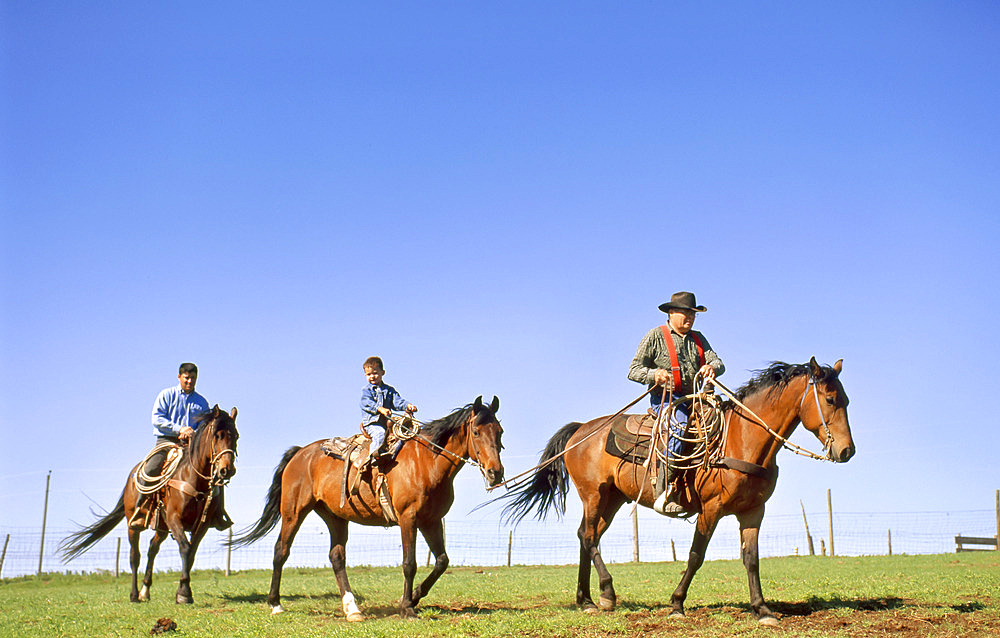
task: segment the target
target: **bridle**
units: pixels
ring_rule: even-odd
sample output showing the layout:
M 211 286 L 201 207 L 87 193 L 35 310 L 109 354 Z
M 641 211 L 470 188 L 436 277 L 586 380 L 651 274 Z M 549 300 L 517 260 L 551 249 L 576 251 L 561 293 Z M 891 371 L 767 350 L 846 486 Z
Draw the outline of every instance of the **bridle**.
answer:
M 212 457 L 210 463 L 210 471 L 209 475 L 202 474 L 192 463 L 191 467 L 196 474 L 209 482 L 209 492 L 211 492 L 211 488 L 218 486 L 224 486 L 228 484 L 232 477 L 224 478 L 220 475 L 222 466 L 221 460 L 225 455 L 229 454 L 233 455 L 233 464 L 238 456 L 234 449 L 227 447 L 216 453 L 216 433 L 213 426 L 213 431 L 207 434 L 212 437 Z
M 828 423 L 823 413 L 818 394 L 817 383 L 812 371 L 810 369 L 809 376 L 809 380 L 802 396 L 799 407 L 800 421 L 803 407 L 806 396 L 809 392 L 811 386 L 818 414 L 826 436 L 826 440 L 823 451 L 825 457 L 829 460 L 833 460 L 832 453 L 834 440 L 834 436 Z
M 473 410 L 464 425 L 467 430 L 467 436 L 470 442 L 467 446 L 468 456 L 461 456 L 436 443 L 419 433 L 419 427 L 408 430 L 402 425 L 402 418 L 393 418 L 393 430 L 397 437 L 404 440 L 415 439 L 425 446 L 433 448 L 455 460 L 458 464 L 467 463 L 477 468 L 488 483 L 487 470 L 478 460 L 478 447 L 475 441 L 476 437 L 471 430 L 476 427 L 475 420 L 477 416 Z M 418 426 L 427 425 L 411 417 L 410 420 Z

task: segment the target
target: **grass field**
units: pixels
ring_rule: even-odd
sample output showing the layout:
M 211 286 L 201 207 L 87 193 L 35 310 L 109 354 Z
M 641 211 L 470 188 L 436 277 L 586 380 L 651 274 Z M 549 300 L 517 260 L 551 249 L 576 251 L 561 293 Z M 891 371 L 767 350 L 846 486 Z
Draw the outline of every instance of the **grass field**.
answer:
M 285 613 L 272 617 L 265 599 L 271 573 L 260 570 L 229 575 L 214 571 L 195 571 L 192 583 L 196 603 L 186 606 L 175 605 L 176 573 L 156 574 L 150 603 L 128 603 L 128 576 L 56 574 L 0 580 L 0 636 L 34 637 L 81 636 L 147 636 L 159 618 L 168 617 L 178 624 L 175 636 L 278 636 L 285 638 L 320 636 L 563 636 L 584 637 L 665 635 L 702 637 L 719 636 L 1000 636 L 1000 552 L 888 557 L 790 557 L 762 559 L 761 572 L 765 597 L 782 622 L 777 629 L 760 626 L 750 614 L 745 572 L 740 561 L 707 561 L 692 584 L 684 619 L 669 619 L 668 601 L 682 571 L 682 563 L 611 564 L 619 601 L 618 610 L 587 616 L 574 606 L 576 566 L 460 567 L 449 569 L 418 608 L 419 620 L 401 620 L 395 612 L 403 581 L 400 568 L 351 568 L 351 583 L 367 621 L 351 624 L 345 622 L 331 569 L 287 569 L 282 589 Z

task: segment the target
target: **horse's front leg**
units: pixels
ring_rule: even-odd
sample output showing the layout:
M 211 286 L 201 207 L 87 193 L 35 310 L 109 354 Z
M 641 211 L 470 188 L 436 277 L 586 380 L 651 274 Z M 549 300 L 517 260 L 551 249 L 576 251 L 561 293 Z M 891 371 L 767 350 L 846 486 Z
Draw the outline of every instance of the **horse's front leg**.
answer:
M 203 525 L 199 525 L 197 531 L 192 533 L 190 539 L 186 544 L 186 548 L 181 547 L 181 570 L 180 579 L 176 595 L 176 602 L 179 604 L 189 604 L 193 603 L 193 595 L 190 586 L 190 576 L 196 553 L 201 541 L 207 532 L 209 528 L 207 522 Z M 181 536 L 183 539 L 184 535 L 182 530 Z M 194 525 L 198 525 L 197 521 Z
M 616 608 L 617 600 L 612 577 L 604 562 L 600 552 L 599 542 L 603 534 L 609 527 L 617 511 L 624 502 L 624 498 L 615 490 L 605 487 L 592 494 L 584 503 L 584 513 L 578 533 L 580 541 L 580 564 L 578 574 L 577 605 L 581 605 L 586 613 L 595 613 L 597 609 L 590 596 L 589 583 L 591 562 L 597 572 L 600 591 L 598 602 L 600 609 L 610 612 Z
M 412 593 L 411 599 L 414 606 L 427 594 L 438 579 L 446 570 L 449 564 L 449 559 L 445 551 L 444 530 L 442 522 L 440 519 L 420 528 L 422 534 L 435 558 L 435 563 L 431 572 Z
M 138 600 L 147 602 L 150 598 L 150 593 L 153 575 L 153 564 L 163 542 L 167 535 L 167 532 L 153 529 L 154 535 L 150 543 L 147 554 L 147 564 L 143 580 L 142 589 L 138 593 Z
M 189 582 L 190 578 L 190 568 L 189 557 L 191 544 L 184 529 L 180 514 L 168 508 L 164 515 L 164 519 L 172 536 L 177 543 L 181 562 L 180 571 L 180 581 L 176 595 L 176 604 L 193 604 Z
M 405 618 L 416 618 L 415 607 L 416 602 L 413 598 L 413 582 L 416 572 L 416 529 L 413 519 L 409 518 L 405 520 L 401 518 L 399 522 L 401 533 L 403 556 L 404 589 L 399 603 L 400 607 L 400 615 Z
M 678 586 L 671 597 L 671 604 L 672 610 L 669 617 L 684 617 L 684 603 L 690 585 L 697 571 L 703 563 L 706 550 L 717 525 L 718 515 L 716 511 L 710 511 L 706 509 L 698 517 L 695 531 L 690 550 L 686 569 Z
M 763 597 L 759 574 L 759 554 L 758 545 L 759 529 L 764 513 L 764 507 L 762 506 L 756 510 L 737 515 L 740 526 L 742 559 L 747 572 L 750 594 L 750 603 L 761 624 L 773 626 L 779 622 L 767 606 Z

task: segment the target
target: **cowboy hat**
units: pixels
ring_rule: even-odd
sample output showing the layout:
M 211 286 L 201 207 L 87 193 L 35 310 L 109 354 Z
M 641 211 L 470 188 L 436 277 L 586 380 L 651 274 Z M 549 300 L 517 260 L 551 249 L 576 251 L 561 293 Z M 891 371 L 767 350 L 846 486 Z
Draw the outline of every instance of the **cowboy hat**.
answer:
M 661 311 L 665 313 L 672 309 L 681 310 L 692 310 L 696 312 L 704 312 L 708 309 L 703 306 L 696 305 L 695 295 L 690 292 L 681 291 L 673 294 L 669 302 L 664 303 L 658 306 Z

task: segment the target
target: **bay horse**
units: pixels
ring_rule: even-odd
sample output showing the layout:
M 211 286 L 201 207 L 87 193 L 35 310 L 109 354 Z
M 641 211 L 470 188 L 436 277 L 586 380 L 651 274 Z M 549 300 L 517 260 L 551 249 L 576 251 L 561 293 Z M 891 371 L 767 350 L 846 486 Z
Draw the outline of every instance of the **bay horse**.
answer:
M 387 517 L 369 483 L 360 480 L 357 491 L 341 502 L 343 482 L 346 477 L 350 486 L 358 468 L 349 467 L 350 477 L 345 476 L 344 463 L 352 463 L 329 455 L 322 450 L 323 439 L 302 447 L 294 446 L 287 450 L 276 468 L 261 517 L 254 526 L 232 541 L 233 546 L 247 545 L 261 539 L 281 521 L 280 531 L 274 550 L 272 575 L 268 601 L 274 614 L 285 611 L 280 602 L 280 585 L 283 566 L 287 559 L 295 536 L 306 516 L 314 510 L 328 526 L 331 541 L 329 557 L 342 599 L 342 607 L 349 622 L 365 619 L 356 604 L 346 573 L 346 546 L 349 522 L 388 527 L 398 523 L 402 540 L 404 587 L 399 604 L 401 617 L 416 617 L 415 608 L 448 566 L 442 520 L 454 501 L 453 481 L 466 460 L 479 467 L 489 485 L 494 486 L 502 481 L 504 470 L 500 458 L 502 429 L 496 415 L 500 401 L 495 396 L 490 406 L 484 406 L 481 395 L 472 404 L 456 410 L 447 416 L 422 426 L 413 438 L 407 440 L 384 472 L 397 522 Z M 412 586 L 416 571 L 416 534 L 419 529 L 435 558 L 433 570 L 417 587 Z
M 684 602 L 692 579 L 703 562 L 706 549 L 720 519 L 733 513 L 740 524 L 742 559 L 748 575 L 751 606 L 760 622 L 771 626 L 778 622 L 763 598 L 759 575 L 758 536 L 766 502 L 774 491 L 777 479 L 776 453 L 800 422 L 824 444 L 830 461 L 845 463 L 855 454 L 847 413 L 848 398 L 839 379 L 842 359 L 831 367 L 818 365 L 814 357 L 806 365 L 775 362 L 755 376 L 735 393 L 737 400 L 723 403 L 723 417 L 727 425 L 721 438 L 722 452 L 733 467 L 702 465 L 694 469 L 688 490 L 680 490 L 680 502 L 688 512 L 697 512 L 695 531 L 685 572 L 671 598 L 671 617 L 684 616 Z M 604 417 L 584 423 L 574 422 L 563 427 L 551 438 L 541 456 L 540 466 L 524 483 L 499 499 L 511 499 L 504 511 L 507 519 L 516 523 L 533 511 L 541 520 L 553 504 L 564 514 L 570 478 L 583 502 L 583 518 L 579 529 L 580 557 L 576 603 L 589 613 L 598 612 L 590 593 L 591 562 L 598 572 L 600 609 L 613 610 L 617 601 L 612 578 L 600 554 L 599 541 L 623 503 L 639 500 L 639 504 L 651 508 L 655 496 L 649 486 L 647 468 L 618 458 L 604 451 L 608 432 L 596 432 L 614 421 L 625 421 L 627 414 L 612 418 Z M 759 416 L 773 430 L 769 433 L 745 408 Z
M 214 486 L 225 484 L 236 473 L 235 462 L 238 433 L 235 422 L 237 411 L 235 407 L 228 414 L 215 405 L 213 409 L 197 417 L 197 429 L 185 449 L 173 477 L 160 493 L 161 513 L 148 549 L 146 569 L 141 592 L 137 583 L 140 559 L 139 536 L 146 528 L 136 529 L 129 527 L 130 565 L 132 574 L 130 602 L 149 601 L 154 560 L 167 534 L 171 534 L 178 544 L 181 560 L 181 574 L 176 596 L 177 604 L 193 604 L 190 582 L 190 573 L 198 547 L 215 516 L 219 500 L 209 498 Z M 64 539 L 59 547 L 65 562 L 83 553 L 114 529 L 121 520 L 131 521 L 139 494 L 133 477 L 144 463 L 140 463 L 132 468 L 115 509 L 97 521 Z

